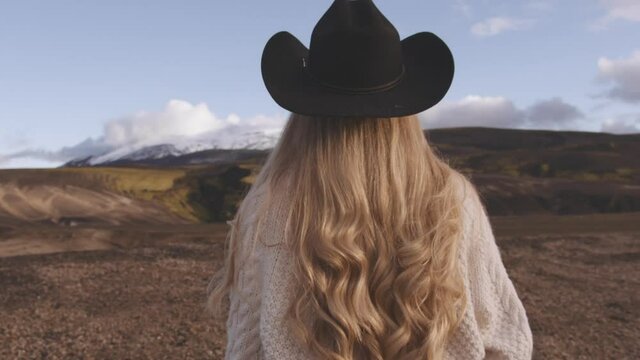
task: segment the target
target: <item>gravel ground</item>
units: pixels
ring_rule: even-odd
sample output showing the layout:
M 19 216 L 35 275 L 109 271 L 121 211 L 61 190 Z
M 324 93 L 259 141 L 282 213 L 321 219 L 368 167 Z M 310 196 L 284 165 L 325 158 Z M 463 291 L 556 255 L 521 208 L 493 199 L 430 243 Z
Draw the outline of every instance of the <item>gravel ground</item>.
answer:
M 111 249 L 104 250 L 7 257 L 0 259 L 0 359 L 222 359 L 226 340 L 224 324 L 214 323 L 204 312 L 205 290 L 209 277 L 220 264 L 224 226 L 207 226 L 186 233 L 183 226 L 176 229 L 175 236 L 168 236 L 172 229 L 165 229 L 162 241 L 154 241 L 154 233 L 145 234 L 145 241 L 138 241 L 141 230 L 116 232 L 122 237 Z M 534 335 L 535 359 L 640 359 L 640 346 L 637 340 L 640 330 L 640 232 L 598 233 L 588 234 L 536 235 L 497 235 L 504 261 L 527 310 Z M 132 247 L 126 246 L 126 237 L 136 238 Z

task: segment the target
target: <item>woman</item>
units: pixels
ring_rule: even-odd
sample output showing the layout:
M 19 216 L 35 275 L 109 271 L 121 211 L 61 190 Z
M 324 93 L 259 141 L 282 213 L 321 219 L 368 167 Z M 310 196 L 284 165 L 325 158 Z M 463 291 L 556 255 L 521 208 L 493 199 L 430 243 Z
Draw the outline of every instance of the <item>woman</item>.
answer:
M 453 57 L 443 41 L 431 33 L 419 33 L 400 42 L 397 32 L 371 1 L 336 0 L 314 29 L 309 51 L 289 33 L 278 33 L 266 44 L 262 61 L 263 80 L 275 102 L 293 112 L 282 134 L 230 225 L 226 263 L 211 281 L 209 306 L 220 318 L 228 313 L 226 359 L 531 359 L 532 337 L 526 313 L 501 260 L 484 206 L 473 185 L 439 158 L 427 142 L 416 115 L 442 100 L 453 79 Z

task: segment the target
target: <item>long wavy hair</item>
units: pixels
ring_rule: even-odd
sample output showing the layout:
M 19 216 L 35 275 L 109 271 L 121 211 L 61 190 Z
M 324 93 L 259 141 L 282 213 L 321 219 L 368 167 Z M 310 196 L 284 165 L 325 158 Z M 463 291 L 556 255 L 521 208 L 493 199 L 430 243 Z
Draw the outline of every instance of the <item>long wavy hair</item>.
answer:
M 385 118 L 323 118 L 292 114 L 278 143 L 269 155 L 252 188 L 266 185 L 269 193 L 288 197 L 285 243 L 292 253 L 297 290 L 287 312 L 287 324 L 298 341 L 322 359 L 438 359 L 442 357 L 448 340 L 460 322 L 466 305 L 463 283 L 458 264 L 458 241 L 461 235 L 461 205 L 451 178 L 460 174 L 439 157 L 426 139 L 416 116 Z M 211 280 L 207 307 L 219 317 L 226 308 L 222 305 L 237 279 L 237 238 L 242 232 L 232 228 L 227 238 L 225 264 Z M 233 221 L 238 225 L 250 209 L 243 201 Z M 260 210 L 272 208 L 270 194 Z M 253 217 L 259 224 L 263 214 Z M 284 189 L 282 183 L 296 184 Z

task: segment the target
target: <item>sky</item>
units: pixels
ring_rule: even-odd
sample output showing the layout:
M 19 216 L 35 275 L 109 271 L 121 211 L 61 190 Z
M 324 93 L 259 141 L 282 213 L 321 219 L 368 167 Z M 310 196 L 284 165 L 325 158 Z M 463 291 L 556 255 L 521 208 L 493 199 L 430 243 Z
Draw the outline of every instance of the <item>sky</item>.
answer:
M 266 91 L 260 73 L 260 57 L 266 41 L 278 31 L 289 31 L 308 47 L 312 29 L 331 4 L 330 0 L 301 1 L 129 0 L 12 0 L 0 0 L 0 168 L 56 167 L 73 158 L 194 138 L 228 139 L 246 132 L 279 133 L 286 121 L 288 112 L 277 105 Z M 640 0 L 379 0 L 374 2 L 405 38 L 417 32 L 430 31 L 445 40 L 454 55 L 456 70 L 452 86 L 441 103 L 419 115 L 424 129 L 463 126 L 640 133 Z

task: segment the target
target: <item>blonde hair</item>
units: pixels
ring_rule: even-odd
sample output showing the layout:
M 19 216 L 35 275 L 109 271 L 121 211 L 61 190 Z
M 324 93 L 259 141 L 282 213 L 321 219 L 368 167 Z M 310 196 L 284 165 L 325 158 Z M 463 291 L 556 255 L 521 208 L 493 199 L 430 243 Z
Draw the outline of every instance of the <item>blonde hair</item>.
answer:
M 324 359 L 437 359 L 442 357 L 447 341 L 461 320 L 466 304 L 463 284 L 457 261 L 458 240 L 461 235 L 461 208 L 452 179 L 458 173 L 436 155 L 426 139 L 416 116 L 389 118 L 323 118 L 292 114 L 278 143 L 267 159 L 253 186 L 267 185 L 268 193 L 282 192 L 281 184 L 291 180 L 294 185 L 286 189 L 287 206 L 286 242 L 292 252 L 298 289 L 287 313 L 287 322 L 293 335 L 313 353 Z M 236 257 L 238 232 L 232 228 L 228 237 L 226 263 L 212 279 L 209 290 L 209 309 L 219 311 L 237 277 Z M 243 201 L 234 219 L 237 225 L 247 209 Z M 271 207 L 270 195 L 263 204 L 261 212 Z

